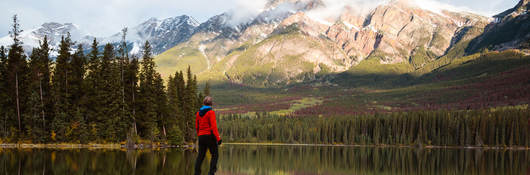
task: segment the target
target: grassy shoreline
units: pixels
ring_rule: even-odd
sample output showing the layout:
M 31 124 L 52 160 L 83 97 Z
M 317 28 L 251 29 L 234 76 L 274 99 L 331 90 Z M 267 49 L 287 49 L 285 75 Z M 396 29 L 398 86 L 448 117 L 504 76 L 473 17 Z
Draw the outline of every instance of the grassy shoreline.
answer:
M 530 147 L 518 146 L 504 147 L 482 146 L 442 146 L 428 145 L 424 146 L 406 145 L 359 145 L 337 144 L 299 144 L 279 143 L 222 143 L 228 145 L 244 145 L 267 146 L 311 146 L 334 147 L 344 147 L 367 148 L 411 148 L 434 149 L 474 149 L 497 150 L 530 150 Z
M 44 144 L 12 143 L 6 144 L 0 144 L 0 149 L 86 149 L 153 149 L 176 148 L 192 148 L 196 145 L 177 145 L 155 144 L 138 144 L 128 148 L 126 145 L 117 143 L 103 144 L 74 144 L 66 143 Z M 472 149 L 495 150 L 530 150 L 530 147 L 518 146 L 504 147 L 482 146 L 441 146 L 427 145 L 423 146 L 409 145 L 358 145 L 336 144 L 303 144 L 281 143 L 255 143 L 235 142 L 233 143 L 222 143 L 225 145 L 237 145 L 270 146 L 297 146 L 320 147 L 341 147 L 364 148 L 408 148 L 431 149 Z
M 131 147 L 126 146 L 128 145 L 118 143 L 98 144 L 94 143 L 86 144 L 60 143 L 46 144 L 42 144 L 20 143 L 8 143 L 4 144 L 0 144 L 0 149 L 10 149 L 8 148 L 17 149 L 86 149 L 84 148 L 93 149 L 151 149 L 170 148 L 185 147 L 189 147 L 186 145 L 182 145 L 176 146 L 178 145 L 156 144 L 157 143 L 151 144 L 136 144 Z

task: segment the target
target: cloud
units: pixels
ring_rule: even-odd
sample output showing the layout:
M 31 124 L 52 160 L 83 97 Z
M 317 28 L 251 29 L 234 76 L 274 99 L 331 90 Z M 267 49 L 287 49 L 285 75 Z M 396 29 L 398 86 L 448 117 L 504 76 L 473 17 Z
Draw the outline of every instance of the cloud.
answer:
M 231 17 L 232 18 L 228 21 L 228 25 L 234 26 L 251 21 L 253 19 L 262 12 L 263 12 L 266 4 L 267 4 L 268 0 L 236 0 L 235 3 L 235 8 L 231 9 L 228 13 Z
M 307 15 L 315 19 L 322 21 L 333 21 L 340 16 L 342 12 L 348 8 L 350 12 L 357 13 L 357 15 L 364 15 L 368 13 L 379 5 L 385 3 L 389 2 L 389 0 L 322 0 L 325 6 L 320 8 L 315 9 L 308 12 Z
M 271 18 L 277 17 L 274 15 L 281 15 L 290 11 L 297 11 L 301 9 L 301 4 L 306 4 L 312 0 L 289 0 L 283 2 L 276 5 L 274 9 L 267 9 L 266 5 L 268 5 L 269 0 L 255 0 L 251 1 L 247 0 L 235 0 L 235 7 L 227 12 L 230 17 L 227 24 L 231 26 L 235 26 L 249 22 L 257 17 L 262 12 L 266 11 Z M 378 5 L 389 0 L 321 0 L 324 5 L 325 6 L 307 11 L 307 15 L 313 18 L 323 22 L 327 21 L 327 19 L 338 17 L 345 8 L 348 7 L 359 13 L 367 13 Z

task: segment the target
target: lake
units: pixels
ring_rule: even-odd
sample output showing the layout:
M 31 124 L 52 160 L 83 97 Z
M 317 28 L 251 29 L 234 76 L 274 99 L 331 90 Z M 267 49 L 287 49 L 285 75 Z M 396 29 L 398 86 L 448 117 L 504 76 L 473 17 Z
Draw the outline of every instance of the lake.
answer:
M 340 147 L 336 146 L 268 146 L 246 145 L 223 145 L 220 150 L 219 170 L 217 174 L 223 175 L 230 174 L 244 175 L 249 174 L 296 175 L 321 175 L 372 174 L 432 174 L 485 175 L 520 174 L 524 175 L 530 173 L 530 151 L 508 150 L 452 149 L 381 148 Z M 197 152 L 175 148 L 173 149 L 145 150 L 90 149 L 0 149 L 0 174 L 122 174 L 173 174 L 182 175 L 193 174 L 193 166 Z M 203 174 L 206 174 L 210 156 L 207 156 L 203 168 Z

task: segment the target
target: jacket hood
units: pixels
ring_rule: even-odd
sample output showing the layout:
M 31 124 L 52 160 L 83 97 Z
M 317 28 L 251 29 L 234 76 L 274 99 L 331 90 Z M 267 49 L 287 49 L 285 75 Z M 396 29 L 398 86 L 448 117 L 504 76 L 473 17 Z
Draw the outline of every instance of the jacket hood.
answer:
M 200 117 L 204 117 L 202 116 L 206 115 L 206 113 L 210 111 L 211 109 L 212 111 L 212 107 L 210 106 L 203 106 L 200 108 L 199 115 Z

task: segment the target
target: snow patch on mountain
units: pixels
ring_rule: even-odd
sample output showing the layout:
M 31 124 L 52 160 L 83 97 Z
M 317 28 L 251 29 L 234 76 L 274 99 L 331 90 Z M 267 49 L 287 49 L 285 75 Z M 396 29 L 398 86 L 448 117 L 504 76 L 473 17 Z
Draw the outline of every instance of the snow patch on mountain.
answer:
M 88 35 L 85 31 L 81 30 L 79 26 L 71 23 L 64 23 L 64 24 L 53 22 L 48 22 L 50 23 L 45 23 L 38 28 L 26 30 L 21 33 L 19 37 L 23 43 L 23 47 L 27 55 L 31 54 L 33 48 L 39 47 L 40 43 L 46 35 L 48 38 L 49 44 L 52 49 L 51 56 L 56 56 L 62 36 L 66 37 L 68 33 L 71 35 L 71 39 L 77 43 L 87 43 L 95 37 Z M 0 46 L 8 47 L 13 44 L 13 39 L 10 35 L 0 38 Z
M 158 54 L 176 45 L 189 39 L 195 30 L 195 28 L 199 26 L 199 22 L 191 16 L 181 15 L 183 16 L 172 17 L 164 19 L 151 18 L 135 27 L 129 29 L 126 38 L 129 44 L 132 44 L 133 46 L 129 53 L 132 54 L 137 54 L 141 51 L 140 47 L 147 41 L 149 41 L 153 48 L 153 53 Z M 101 39 L 106 43 L 117 43 L 122 41 L 122 33 L 117 33 L 109 37 Z

